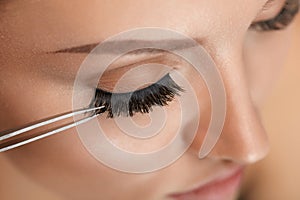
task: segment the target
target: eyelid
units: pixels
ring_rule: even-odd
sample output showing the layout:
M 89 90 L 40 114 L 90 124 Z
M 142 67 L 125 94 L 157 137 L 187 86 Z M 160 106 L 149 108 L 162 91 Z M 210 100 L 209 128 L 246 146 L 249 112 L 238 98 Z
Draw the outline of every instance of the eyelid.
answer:
M 127 94 L 136 92 L 144 90 L 146 90 L 151 87 L 151 86 L 156 84 L 163 79 L 169 76 L 169 73 L 166 74 L 157 81 L 151 84 L 149 84 L 144 87 L 139 88 L 133 91 L 129 91 L 119 92 L 107 90 L 108 89 L 100 88 L 99 87 L 96 89 L 106 93 L 111 94 L 117 95 L 120 94 Z
M 112 63 L 106 71 L 108 73 L 112 72 L 113 73 L 121 70 L 124 71 L 129 69 L 143 64 L 152 63 L 156 63 L 165 64 L 171 66 L 173 66 L 179 63 L 179 61 L 175 59 L 177 58 L 173 56 L 172 55 L 172 59 L 168 59 L 169 56 L 170 58 L 170 53 L 162 51 L 150 54 L 140 55 L 135 56 L 135 55 L 129 57 L 125 55 L 124 58 L 122 57 L 118 59 L 113 63 Z
M 167 68 L 160 64 L 155 64 L 150 63 L 152 64 L 147 64 L 139 68 L 132 69 L 126 72 L 126 76 L 125 74 L 124 77 L 122 73 L 117 73 L 109 75 L 106 75 L 102 76 L 100 82 L 99 80 L 98 88 L 100 88 L 107 91 L 118 93 L 119 92 L 123 93 L 124 92 L 129 92 L 142 88 L 144 88 L 152 84 L 156 83 L 161 79 L 171 72 L 176 69 L 169 67 Z
M 158 81 L 158 79 L 162 77 L 168 73 L 173 70 L 177 70 L 183 66 L 181 61 L 173 55 L 170 59 L 167 54 L 161 54 L 154 57 L 138 61 L 126 65 L 120 64 L 117 61 L 114 69 L 105 71 L 101 77 L 98 84 L 98 88 L 104 89 L 108 91 L 112 91 L 116 89 L 114 85 L 118 84 L 117 90 L 126 91 L 130 91 L 138 85 L 142 85 L 147 82 L 148 83 L 152 83 Z

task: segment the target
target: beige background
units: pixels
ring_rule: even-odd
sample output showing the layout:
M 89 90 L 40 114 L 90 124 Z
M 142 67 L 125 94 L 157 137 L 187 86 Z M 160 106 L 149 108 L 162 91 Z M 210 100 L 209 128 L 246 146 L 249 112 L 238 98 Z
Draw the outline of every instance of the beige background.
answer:
M 266 159 L 252 167 L 248 174 L 250 183 L 247 188 L 249 200 L 280 200 L 284 199 L 293 200 L 300 200 L 300 106 L 300 49 L 300 20 L 299 15 L 294 25 L 295 29 L 293 35 L 292 46 L 287 63 L 283 71 L 278 83 L 272 92 L 262 112 L 266 128 L 270 135 L 271 149 L 270 153 Z M 0 167 L 0 195 L 2 200 L 29 199 L 57 200 L 60 199 L 51 194 L 46 190 L 37 185 L 21 173 L 13 166 L 6 162 L 1 162 L 4 158 L 0 154 L 0 163 L 6 163 Z M 20 177 L 16 183 L 16 177 Z M 9 194 L 9 196 L 3 196 L 3 194 Z M 253 180 L 255 183 L 251 184 Z

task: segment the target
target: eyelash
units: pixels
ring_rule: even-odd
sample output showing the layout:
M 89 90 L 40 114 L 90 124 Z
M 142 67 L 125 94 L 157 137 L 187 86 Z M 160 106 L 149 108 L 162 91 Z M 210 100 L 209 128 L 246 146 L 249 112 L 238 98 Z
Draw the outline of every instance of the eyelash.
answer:
M 132 92 L 122 93 L 113 93 L 97 88 L 96 89 L 94 98 L 89 106 L 92 107 L 105 106 L 105 109 L 96 111 L 94 114 L 99 114 L 108 111 L 107 118 L 112 118 L 120 116 L 132 117 L 136 113 L 148 113 L 152 110 L 152 106 L 165 106 L 174 99 L 176 95 L 180 96 L 180 92 L 185 92 L 180 86 L 176 84 L 169 74 L 167 74 L 155 83 L 143 89 L 140 89 Z
M 299 0 L 287 0 L 284 6 L 278 15 L 272 19 L 265 21 L 257 22 L 251 25 L 250 28 L 257 31 L 268 31 L 281 30 L 285 28 L 291 23 L 298 12 L 299 10 Z

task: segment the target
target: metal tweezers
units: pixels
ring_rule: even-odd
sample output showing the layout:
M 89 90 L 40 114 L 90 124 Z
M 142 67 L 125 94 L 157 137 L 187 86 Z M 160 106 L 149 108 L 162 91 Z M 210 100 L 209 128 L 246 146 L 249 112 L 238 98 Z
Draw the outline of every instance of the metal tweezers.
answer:
M 86 108 L 54 117 L 34 124 L 11 132 L 5 131 L 4 133 L 0 133 L 0 142 L 1 142 L 14 137 L 25 133 L 34 129 L 60 121 L 77 115 L 84 114 L 91 112 L 93 112 L 93 114 L 89 116 L 83 118 L 79 120 L 74 122 L 50 131 L 31 138 L 27 138 L 16 143 L 10 144 L 6 146 L 2 147 L 0 147 L 0 152 L 2 152 L 21 146 L 35 141 L 55 134 L 66 130 L 71 128 L 89 121 L 97 116 L 103 112 L 94 112 L 99 110 L 104 109 L 104 105 L 99 107 L 90 108 Z

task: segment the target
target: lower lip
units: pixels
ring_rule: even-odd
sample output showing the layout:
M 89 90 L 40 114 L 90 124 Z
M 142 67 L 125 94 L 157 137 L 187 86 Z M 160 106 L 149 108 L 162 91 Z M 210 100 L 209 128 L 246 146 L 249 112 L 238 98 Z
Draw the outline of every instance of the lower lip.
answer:
M 232 175 L 231 176 L 221 180 L 210 183 L 192 191 L 187 193 L 175 195 L 170 196 L 177 200 L 219 200 L 232 199 L 236 194 L 240 186 L 242 175 L 242 170 L 238 170 Z

